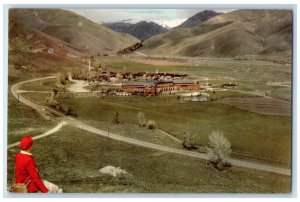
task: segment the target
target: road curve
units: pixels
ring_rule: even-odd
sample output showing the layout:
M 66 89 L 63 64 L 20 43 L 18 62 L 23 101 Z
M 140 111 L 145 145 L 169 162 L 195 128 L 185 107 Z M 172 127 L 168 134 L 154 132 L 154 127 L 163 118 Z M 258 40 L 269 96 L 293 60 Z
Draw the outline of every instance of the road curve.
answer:
M 12 94 L 20 101 L 36 110 L 40 113 L 43 114 L 47 111 L 55 114 L 61 117 L 63 121 L 73 126 L 87 131 L 96 134 L 100 136 L 127 143 L 148 148 L 176 154 L 183 155 L 200 159 L 208 160 L 208 156 L 202 153 L 183 150 L 155 144 L 119 135 L 95 128 L 73 118 L 65 116 L 65 115 L 50 108 L 44 106 L 38 105 L 26 99 L 18 93 L 18 87 L 23 84 L 26 83 L 46 79 L 53 78 L 56 76 L 49 76 L 51 77 L 46 77 L 24 81 L 16 84 L 12 85 L 11 90 Z M 291 170 L 270 165 L 250 162 L 234 159 L 229 159 L 229 162 L 234 166 L 271 172 L 284 175 L 291 176 Z
M 56 132 L 61 129 L 65 124 L 66 126 L 66 122 L 62 121 L 59 124 L 52 129 L 51 129 L 44 133 L 33 137 L 32 139 L 35 140 L 43 138 L 52 134 Z M 9 144 L 7 148 L 9 149 L 11 148 L 19 145 L 19 142 L 14 142 L 16 143 Z

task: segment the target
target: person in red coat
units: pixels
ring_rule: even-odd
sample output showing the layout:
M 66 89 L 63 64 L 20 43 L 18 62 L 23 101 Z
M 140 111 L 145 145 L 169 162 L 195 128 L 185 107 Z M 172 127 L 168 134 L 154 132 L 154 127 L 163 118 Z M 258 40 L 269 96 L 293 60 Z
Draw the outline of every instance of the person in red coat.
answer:
M 48 193 L 49 191 L 44 184 L 39 175 L 37 167 L 34 159 L 31 153 L 32 147 L 33 142 L 31 137 L 29 136 L 24 136 L 20 142 L 19 146 L 21 150 L 20 152 L 16 154 L 15 159 L 15 182 L 18 183 L 23 183 L 27 184 L 27 188 L 29 193 L 39 192 Z

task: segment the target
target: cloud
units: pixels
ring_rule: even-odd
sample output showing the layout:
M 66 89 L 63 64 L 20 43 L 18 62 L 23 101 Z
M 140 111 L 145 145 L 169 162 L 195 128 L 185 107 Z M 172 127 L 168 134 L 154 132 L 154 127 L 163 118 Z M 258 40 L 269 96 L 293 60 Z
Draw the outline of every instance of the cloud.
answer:
M 168 28 L 172 28 L 177 26 L 184 22 L 184 21 L 188 19 L 186 18 L 181 18 L 181 19 L 165 20 L 159 19 L 161 20 L 151 20 L 154 22 L 164 27 Z

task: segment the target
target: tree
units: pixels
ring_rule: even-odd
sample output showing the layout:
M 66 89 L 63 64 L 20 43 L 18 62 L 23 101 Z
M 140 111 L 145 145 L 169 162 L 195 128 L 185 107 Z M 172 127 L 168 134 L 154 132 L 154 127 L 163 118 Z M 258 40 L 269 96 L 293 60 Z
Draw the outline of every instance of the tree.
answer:
M 230 165 L 227 161 L 228 158 L 231 152 L 231 144 L 228 140 L 228 139 L 224 137 L 222 132 L 220 131 L 213 131 L 209 136 L 209 147 L 206 147 L 210 162 L 214 167 L 220 170 L 223 170 L 229 167 L 230 167 Z
M 113 123 L 118 124 L 120 123 L 119 118 L 119 114 L 117 111 L 114 115 L 113 119 Z
M 62 71 L 62 72 L 57 73 L 57 80 L 59 87 L 61 84 L 64 85 L 67 83 L 68 77 L 68 73 L 66 71 Z
M 193 136 L 192 135 L 190 124 L 187 124 L 184 130 L 184 132 L 182 146 L 186 149 L 190 150 L 194 149 L 198 149 L 198 146 L 196 144 L 192 143 Z
M 139 126 L 142 127 L 146 126 L 146 121 L 145 114 L 142 112 L 138 112 L 137 118 L 138 120 Z

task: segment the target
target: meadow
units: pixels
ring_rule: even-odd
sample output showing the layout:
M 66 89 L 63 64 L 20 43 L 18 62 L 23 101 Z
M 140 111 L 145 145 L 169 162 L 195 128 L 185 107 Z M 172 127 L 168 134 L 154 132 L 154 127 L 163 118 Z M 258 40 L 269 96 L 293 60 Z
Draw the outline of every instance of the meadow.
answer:
M 78 114 L 77 118 L 87 123 L 99 128 L 139 139 L 170 146 L 169 143 L 156 138 L 158 136 L 153 131 L 153 136 L 149 135 L 148 129 L 142 129 L 138 127 L 134 129 L 131 124 L 138 126 L 137 116 L 138 112 L 144 112 L 147 120 L 154 120 L 159 128 L 179 139 L 183 139 L 184 133 L 187 125 L 190 125 L 194 143 L 204 146 L 208 144 L 208 137 L 211 132 L 215 130 L 221 130 L 231 143 L 234 156 L 238 158 L 270 163 L 286 167 L 290 167 L 291 159 L 291 116 L 277 116 L 260 114 L 219 103 L 213 102 L 182 102 L 175 96 L 162 95 L 155 97 L 144 97 L 140 96 L 122 97 L 111 96 L 65 99 L 58 99 L 59 102 L 66 103 L 73 106 Z M 45 105 L 45 99 L 34 93 L 26 93 L 24 96 L 34 101 Z M 112 123 L 114 116 L 117 111 L 121 124 L 117 126 Z M 265 140 L 257 144 L 257 141 L 262 138 Z
M 70 126 L 67 126 L 51 136 L 35 141 L 34 146 L 33 153 L 42 178 L 55 183 L 63 188 L 65 193 L 172 193 L 200 194 L 207 193 L 290 193 L 290 177 L 264 172 L 239 168 L 235 167 L 224 172 L 218 171 L 206 166 L 205 161 L 198 160 L 196 159 L 143 148 L 103 138 Z M 115 166 L 127 171 L 130 175 L 123 175 L 116 177 L 101 174 L 98 170 L 109 165 Z M 13 163 L 13 157 L 17 149 L 8 150 L 8 184 L 12 183 Z
M 34 149 L 34 153 L 43 177 L 62 186 L 66 192 L 105 193 L 286 193 L 290 192 L 291 178 L 275 174 L 235 167 L 225 172 L 220 172 L 209 167 L 203 161 L 183 156 L 160 152 L 102 138 L 81 130 L 67 126 L 60 131 L 46 138 L 36 141 Z M 282 116 L 266 115 L 215 102 L 183 102 L 174 95 L 161 95 L 153 97 L 138 96 L 126 97 L 107 96 L 66 99 L 61 98 L 57 101 L 72 105 L 78 114 L 76 118 L 99 129 L 108 130 L 114 133 L 142 140 L 177 148 L 182 148 L 180 144 L 162 134 L 158 131 L 139 127 L 137 117 L 138 112 L 144 112 L 147 120 L 153 120 L 157 123 L 157 127 L 179 139 L 183 139 L 186 126 L 190 124 L 192 135 L 192 141 L 204 148 L 208 143 L 208 135 L 215 130 L 221 130 L 232 145 L 232 157 L 245 160 L 266 163 L 287 168 L 291 167 L 291 143 L 292 139 L 291 122 L 291 116 Z M 255 96 L 244 92 L 274 92 L 274 97 L 289 100 L 290 89 L 286 87 L 279 87 L 265 84 L 270 78 L 284 82 L 290 79 L 281 77 L 287 74 L 285 70 L 281 71 L 279 65 L 268 62 L 258 61 L 262 69 L 259 73 L 257 67 L 247 63 L 229 60 L 230 64 L 217 66 L 215 62 L 206 62 L 206 66 L 173 66 L 145 65 L 122 58 L 102 58 L 110 71 L 143 71 L 178 72 L 187 73 L 193 78 L 219 85 L 229 81 L 238 81 L 241 92 L 234 91 L 216 92 L 210 96 L 215 100 L 228 97 L 250 98 Z M 18 101 L 8 92 L 8 142 L 12 143 L 19 140 L 24 135 L 23 130 L 30 128 L 29 133 L 34 136 L 43 132 L 57 124 L 57 120 L 45 120 L 36 112 Z M 56 85 L 55 79 L 29 83 L 20 87 L 23 90 L 51 91 Z M 118 166 L 132 174 L 115 178 L 99 174 L 98 169 L 108 165 Z M 26 93 L 22 95 L 36 103 L 46 105 L 45 98 L 51 94 L 31 93 Z M 11 183 L 13 157 L 18 148 L 8 149 L 8 184 Z M 115 112 L 119 113 L 120 125 L 112 122 Z

